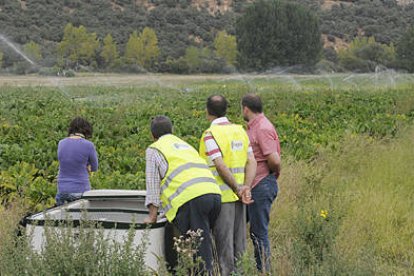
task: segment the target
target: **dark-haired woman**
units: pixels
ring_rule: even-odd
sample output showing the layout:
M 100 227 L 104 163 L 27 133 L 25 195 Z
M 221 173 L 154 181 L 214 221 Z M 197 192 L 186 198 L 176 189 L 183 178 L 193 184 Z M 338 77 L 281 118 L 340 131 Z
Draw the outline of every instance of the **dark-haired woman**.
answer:
M 92 126 L 88 121 L 80 117 L 76 117 L 70 124 L 68 133 L 68 137 L 61 140 L 58 145 L 59 174 L 58 177 L 58 191 L 56 197 L 56 205 L 62 205 L 66 202 L 70 202 L 79 199 L 85 191 L 90 191 L 89 173 L 98 170 L 98 159 L 94 144 L 86 139 L 93 137 L 92 136 Z

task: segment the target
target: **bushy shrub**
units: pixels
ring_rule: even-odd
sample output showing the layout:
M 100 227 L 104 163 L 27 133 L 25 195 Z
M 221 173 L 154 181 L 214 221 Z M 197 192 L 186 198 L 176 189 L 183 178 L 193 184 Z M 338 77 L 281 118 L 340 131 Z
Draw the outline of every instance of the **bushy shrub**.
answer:
M 15 74 L 20 75 L 30 74 L 38 72 L 39 68 L 33 65 L 28 62 L 24 61 L 18 61 L 20 62 L 15 62 L 14 64 L 11 72 Z
M 75 72 L 72 70 L 63 70 L 62 73 L 63 76 L 66 77 L 75 77 Z
M 137 64 L 128 64 L 124 63 L 119 68 L 115 69 L 120 72 L 129 73 L 133 73 L 140 74 L 147 73 L 147 70 L 146 70 L 142 67 Z
M 169 58 L 163 63 L 161 64 L 160 69 L 161 72 L 170 72 L 180 74 L 185 74 L 189 72 L 189 68 L 187 63 L 183 57 L 177 59 Z
M 376 70 L 377 66 L 394 67 L 395 65 L 395 50 L 393 44 L 389 45 L 381 44 L 377 42 L 374 37 L 366 38 L 368 37 L 356 37 L 349 46 L 349 48 L 340 50 L 338 54 L 339 58 L 340 65 L 346 69 L 351 71 L 362 72 L 372 72 Z
M 342 68 L 337 64 L 329 60 L 323 59 L 322 60 L 318 62 L 315 66 L 315 71 L 318 73 L 332 73 L 341 72 L 342 70 Z
M 44 76 L 58 76 L 61 72 L 62 70 L 60 68 L 56 67 L 43 67 L 38 71 L 39 75 Z
M 323 49 L 323 57 L 327 60 L 331 62 L 336 63 L 338 62 L 338 55 L 335 49 L 331 47 L 328 47 Z
M 187 47 L 185 56 L 183 58 L 188 67 L 188 73 L 208 73 L 221 72 L 226 65 L 225 60 L 216 56 L 214 52 L 207 48 L 199 48 L 192 46 L 188 48 Z

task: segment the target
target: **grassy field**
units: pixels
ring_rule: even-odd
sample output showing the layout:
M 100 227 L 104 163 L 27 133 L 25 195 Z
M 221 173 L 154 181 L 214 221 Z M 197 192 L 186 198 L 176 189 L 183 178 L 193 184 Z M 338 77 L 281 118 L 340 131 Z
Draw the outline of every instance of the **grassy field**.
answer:
M 0 87 L 11 87 L 15 86 L 22 87 L 31 86 L 54 87 L 75 86 L 106 86 L 125 87 L 148 86 L 154 86 L 178 89 L 189 85 L 193 86 L 199 86 L 209 82 L 213 82 L 224 83 L 230 81 L 236 81 L 247 86 L 251 89 L 256 89 L 263 88 L 263 82 L 270 82 L 271 86 L 280 85 L 285 88 L 289 87 L 295 90 L 309 90 L 316 87 L 333 89 L 362 88 L 385 89 L 401 87 L 403 85 L 411 85 L 414 81 L 414 75 L 410 74 L 398 74 L 391 70 L 387 70 L 376 73 L 366 74 L 352 74 L 347 73 L 341 74 L 299 75 L 279 73 L 277 74 L 242 74 L 220 75 L 208 74 L 210 75 L 180 75 L 158 74 L 113 74 L 91 73 L 79 73 L 73 78 L 51 77 L 41 77 L 37 75 L 27 75 L 23 76 L 11 75 L 0 75 Z M 259 82 L 261 86 L 255 86 Z
M 346 136 L 337 151 L 324 151 L 311 162 L 291 162 L 285 159 L 284 174 L 280 182 L 282 191 L 272 214 L 271 233 L 277 274 L 288 275 L 314 274 L 321 275 L 411 275 L 414 271 L 414 253 L 412 249 L 414 244 L 414 184 L 413 128 L 401 132 L 395 140 L 373 140 L 368 136 Z
M 369 75 L 319 75 L 315 76 L 279 75 L 179 76 L 143 75 L 139 76 L 85 75 L 70 79 L 28 77 L 24 78 L 0 76 L 0 195 L 2 203 L 0 213 L 0 239 L 5 241 L 0 247 L 9 249 L 0 254 L 0 275 L 10 273 L 18 260 L 26 256 L 11 257 L 13 228 L 16 201 L 33 211 L 52 205 L 55 192 L 58 164 L 56 160 L 57 142 L 64 137 L 70 119 L 78 115 L 87 117 L 94 124 L 94 141 L 100 158 L 100 170 L 90 178 L 94 188 L 145 189 L 144 150 L 150 143 L 149 122 L 154 115 L 163 114 L 170 116 L 175 126 L 175 133 L 197 147 L 199 138 L 208 125 L 205 116 L 205 99 L 212 94 L 224 94 L 230 101 L 229 117 L 233 122 L 243 123 L 240 113 L 240 99 L 245 93 L 252 92 L 260 94 L 265 104 L 265 113 L 276 126 L 281 139 L 283 164 L 278 200 L 274 205 L 270 230 L 273 250 L 273 273 L 279 275 L 378 275 L 409 275 L 414 273 L 414 187 L 413 183 L 414 165 L 413 155 L 414 83 L 412 75 L 396 75 L 390 71 Z M 254 274 L 250 254 L 243 263 L 244 274 Z M 47 260 L 39 259 L 27 271 L 38 266 L 48 267 Z M 75 260 L 67 256 L 69 263 Z M 128 267 L 128 261 L 121 264 Z

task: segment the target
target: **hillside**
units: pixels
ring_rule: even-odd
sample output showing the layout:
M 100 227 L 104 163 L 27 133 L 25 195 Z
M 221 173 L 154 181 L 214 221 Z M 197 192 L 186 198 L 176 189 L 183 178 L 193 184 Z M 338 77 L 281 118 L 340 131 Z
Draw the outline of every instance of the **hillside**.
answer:
M 82 1 L 74 0 L 56 1 L 35 0 L 31 1 L 0 1 L 0 21 L 2 26 L 0 32 L 15 42 L 22 45 L 32 40 L 44 46 L 44 57 L 51 57 L 46 63 L 53 63 L 53 59 L 56 43 L 62 39 L 64 26 L 70 22 L 75 25 L 84 25 L 89 31 L 96 32 L 101 41 L 106 34 L 111 33 L 122 52 L 130 34 L 136 30 L 141 31 L 146 25 L 156 30 L 161 50 L 161 61 L 169 57 L 176 58 L 182 56 L 189 45 L 202 46 L 210 45 L 217 30 L 226 29 L 229 33 L 233 32 L 234 13 L 228 13 L 212 15 L 203 8 L 198 9 L 194 6 L 184 3 L 178 4 L 174 1 L 167 1 L 151 2 L 138 0 L 134 2 L 122 0 L 102 1 L 98 0 Z M 4 60 L 7 64 L 7 54 Z
M 32 40 L 41 45 L 44 59 L 42 64 L 50 66 L 56 63 L 56 44 L 62 39 L 64 26 L 71 21 L 75 26 L 83 25 L 90 31 L 97 33 L 98 39 L 102 40 L 106 34 L 111 33 L 119 47 L 122 55 L 129 36 L 135 30 L 141 31 L 145 26 L 155 29 L 160 46 L 159 71 L 163 71 L 163 66 L 168 58 L 176 59 L 184 55 L 187 47 L 191 46 L 212 48 L 212 43 L 216 34 L 220 30 L 226 30 L 229 34 L 234 34 L 234 21 L 251 0 L 89 0 L 85 1 L 77 0 L 52 1 L 47 0 L 0 0 L 0 17 L 1 33 L 18 44 L 22 45 Z M 366 0 L 354 1 L 291 0 L 302 4 L 315 11 L 319 15 L 321 22 L 321 29 L 324 36 L 325 46 L 335 49 L 344 47 L 356 36 L 375 36 L 377 41 L 388 44 L 397 43 L 403 32 L 410 26 L 414 24 L 414 0 Z M 6 53 L 3 59 L 3 67 L 11 66 L 14 58 L 3 47 L 2 51 Z
M 389 44 L 390 42 L 396 43 L 399 39 L 402 33 L 410 26 L 414 24 L 414 5 L 412 0 L 404 1 L 376 1 L 363 0 L 351 3 L 345 3 L 342 1 L 334 1 L 341 3 L 332 5 L 330 9 L 326 10 L 322 9 L 319 12 L 322 24 L 322 32 L 326 34 L 330 34 L 343 39 L 349 40 L 356 36 L 374 36 L 380 42 Z

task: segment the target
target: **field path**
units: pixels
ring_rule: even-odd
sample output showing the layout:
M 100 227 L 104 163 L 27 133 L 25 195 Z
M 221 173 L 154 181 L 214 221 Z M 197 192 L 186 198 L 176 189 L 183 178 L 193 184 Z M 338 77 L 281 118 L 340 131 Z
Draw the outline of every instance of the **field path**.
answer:
M 34 75 L 19 76 L 13 75 L 0 75 L 0 87 L 9 86 L 48 86 L 52 87 L 59 86 L 87 86 L 91 85 L 94 86 L 98 85 L 109 86 L 129 86 L 154 85 L 175 85 L 183 83 L 200 82 L 212 80 L 236 80 L 251 79 L 256 77 L 249 75 L 181 75 L 159 74 L 142 74 L 138 75 L 128 74 L 78 74 L 77 76 L 72 78 L 58 77 L 49 77 Z
M 249 85 L 253 82 L 260 80 L 289 85 L 296 89 L 303 89 L 313 85 L 324 86 L 333 89 L 344 88 L 344 86 L 353 87 L 369 86 L 373 88 L 395 88 L 396 85 L 405 84 L 412 86 L 414 83 L 414 74 L 397 74 L 389 71 L 381 73 L 361 74 L 345 73 L 305 75 L 293 74 L 259 74 L 255 73 L 251 74 L 207 75 L 184 75 L 162 74 L 115 74 L 93 73 L 79 73 L 74 77 L 70 78 L 62 77 L 51 77 L 35 75 L 27 75 L 23 76 L 13 75 L 0 75 L 0 87 L 18 87 L 33 86 L 52 87 L 75 86 L 111 86 L 124 87 L 147 86 L 174 87 L 182 85 L 206 83 L 210 81 L 217 82 L 234 81 L 239 82 L 243 82 Z

